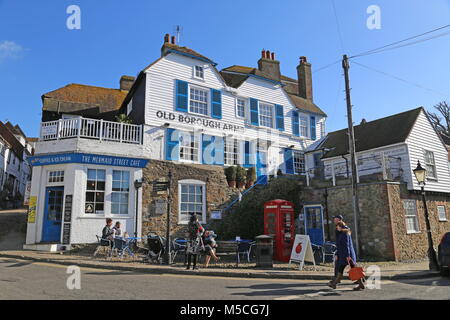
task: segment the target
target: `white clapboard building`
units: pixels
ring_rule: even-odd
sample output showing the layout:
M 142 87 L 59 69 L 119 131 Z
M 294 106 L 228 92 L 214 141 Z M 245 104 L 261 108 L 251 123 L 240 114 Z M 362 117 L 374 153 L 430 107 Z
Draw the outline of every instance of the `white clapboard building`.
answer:
M 150 219 L 152 206 L 162 200 L 145 197 L 139 183 L 143 181 L 144 171 L 152 161 L 163 161 L 169 164 L 219 168 L 232 165 L 255 167 L 261 183 L 269 175 L 275 175 L 280 171 L 289 174 L 305 174 L 304 152 L 307 147 L 324 136 L 326 114 L 313 102 L 311 68 L 305 57 L 301 57 L 297 70 L 298 80 L 281 75 L 280 64 L 273 53 L 262 51 L 257 68 L 234 66 L 218 70 L 215 62 L 191 49 L 177 45 L 174 38 L 166 34 L 159 58 L 141 71 L 136 78 L 127 76 L 121 78 L 119 90 L 78 84 L 71 84 L 42 95 L 43 111 L 40 135 L 32 162 L 33 168 L 26 245 L 28 249 L 58 250 L 74 244 L 94 242 L 101 231 L 107 217 L 121 222 L 123 231 L 141 236 L 144 219 Z M 187 206 L 197 208 L 204 219 L 210 215 L 210 185 L 213 179 L 192 182 L 192 177 L 183 177 L 183 183 L 197 183 L 194 189 L 200 193 L 201 203 Z M 115 121 L 117 115 L 127 115 L 133 123 Z M 181 211 L 184 203 L 173 204 L 173 211 Z M 147 224 L 159 226 L 163 224 L 157 216 L 153 222 Z M 180 219 L 177 224 L 186 223 Z

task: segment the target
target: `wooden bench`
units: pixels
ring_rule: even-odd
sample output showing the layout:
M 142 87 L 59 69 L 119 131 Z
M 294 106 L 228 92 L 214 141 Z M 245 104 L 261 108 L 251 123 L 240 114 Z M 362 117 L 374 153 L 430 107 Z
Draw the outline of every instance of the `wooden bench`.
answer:
M 234 241 L 217 241 L 217 245 L 216 254 L 218 256 L 230 256 L 234 255 L 236 258 L 236 266 L 238 266 L 238 242 Z

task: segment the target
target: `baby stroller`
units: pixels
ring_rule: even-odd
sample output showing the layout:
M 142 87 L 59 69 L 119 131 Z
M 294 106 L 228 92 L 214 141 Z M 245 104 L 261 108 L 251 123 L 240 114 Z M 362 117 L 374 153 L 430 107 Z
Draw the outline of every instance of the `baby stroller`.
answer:
M 162 262 L 162 258 L 164 254 L 164 242 L 163 238 L 152 232 L 149 232 L 147 236 L 148 252 L 148 254 L 146 258 L 147 261 L 161 264 Z

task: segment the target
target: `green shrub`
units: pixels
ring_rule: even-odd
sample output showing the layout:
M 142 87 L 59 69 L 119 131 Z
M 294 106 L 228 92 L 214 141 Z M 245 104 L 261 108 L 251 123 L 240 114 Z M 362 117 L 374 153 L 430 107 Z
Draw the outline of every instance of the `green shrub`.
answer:
M 237 171 L 235 166 L 230 166 L 225 169 L 225 173 L 227 181 L 236 181 L 236 175 Z
M 236 182 L 239 183 L 245 183 L 246 181 L 246 169 L 240 166 L 237 166 L 236 169 Z
M 247 182 L 255 182 L 256 180 L 256 171 L 255 167 L 252 167 L 248 169 L 246 173 L 247 178 Z

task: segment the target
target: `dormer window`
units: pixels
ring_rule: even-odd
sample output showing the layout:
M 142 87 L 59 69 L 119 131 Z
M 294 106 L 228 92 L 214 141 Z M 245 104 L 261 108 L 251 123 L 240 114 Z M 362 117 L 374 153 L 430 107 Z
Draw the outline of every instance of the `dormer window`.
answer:
M 198 66 L 197 64 L 194 68 L 194 74 L 195 78 L 202 79 L 203 81 L 204 77 L 204 70 L 203 66 Z

